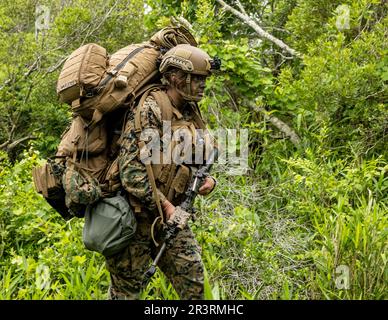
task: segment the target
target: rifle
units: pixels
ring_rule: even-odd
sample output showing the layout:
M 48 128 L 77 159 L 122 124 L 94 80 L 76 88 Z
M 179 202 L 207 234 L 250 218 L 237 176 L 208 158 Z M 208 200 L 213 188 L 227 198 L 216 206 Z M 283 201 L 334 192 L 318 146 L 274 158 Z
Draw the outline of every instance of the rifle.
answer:
M 183 229 L 189 219 L 195 212 L 193 205 L 199 189 L 202 185 L 205 179 L 208 175 L 211 169 L 213 164 L 218 156 L 218 149 L 214 148 L 208 159 L 205 164 L 201 166 L 193 176 L 191 180 L 190 184 L 186 192 L 186 198 L 180 205 L 175 208 L 181 212 L 175 214 L 180 216 L 177 222 L 171 224 L 167 223 L 164 229 L 164 241 L 157 255 L 153 261 L 149 269 L 144 274 L 146 283 L 153 275 L 156 271 L 156 267 L 160 259 L 167 247 L 175 237 L 179 231 Z

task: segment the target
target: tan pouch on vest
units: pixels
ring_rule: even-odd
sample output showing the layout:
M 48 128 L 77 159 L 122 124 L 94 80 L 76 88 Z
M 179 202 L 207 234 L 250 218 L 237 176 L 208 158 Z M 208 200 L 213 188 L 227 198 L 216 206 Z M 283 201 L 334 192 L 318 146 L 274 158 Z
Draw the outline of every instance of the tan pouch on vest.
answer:
M 51 164 L 47 161 L 44 165 L 37 167 L 33 168 L 32 172 L 33 176 L 34 185 L 37 192 L 42 194 L 46 198 L 48 198 L 50 194 L 54 193 L 58 190 L 61 189 L 62 185 L 60 179 L 55 176 L 53 172 Z
M 179 196 L 185 192 L 190 178 L 190 170 L 187 166 L 181 165 L 180 165 L 177 171 L 176 175 L 171 184 L 169 192 L 169 198 L 171 192 L 174 192 L 174 197 L 178 197 Z

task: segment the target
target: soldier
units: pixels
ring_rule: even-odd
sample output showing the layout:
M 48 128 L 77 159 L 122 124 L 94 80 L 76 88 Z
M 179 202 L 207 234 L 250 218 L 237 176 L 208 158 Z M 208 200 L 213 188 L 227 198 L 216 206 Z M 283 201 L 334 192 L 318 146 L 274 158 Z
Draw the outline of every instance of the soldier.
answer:
M 171 163 L 152 164 L 152 177 L 147 172 L 146 166 L 140 157 L 141 153 L 139 144 L 140 134 L 139 125 L 142 130 L 151 129 L 161 133 L 165 122 L 170 121 L 172 135 L 178 130 L 187 130 L 192 133 L 194 149 L 200 139 L 196 138 L 196 129 L 206 129 L 197 104 L 203 97 L 206 79 L 211 73 L 211 60 L 208 54 L 199 48 L 188 45 L 178 45 L 167 52 L 163 57 L 159 69 L 163 76 L 164 86 L 153 87 L 144 93 L 133 112 L 128 115 L 119 157 L 120 178 L 136 217 L 138 225 L 136 233 L 129 246 L 124 250 L 107 259 L 106 264 L 112 278 L 108 296 L 112 299 L 138 299 L 144 284 L 144 274 L 150 265 L 150 258 L 154 258 L 159 249 L 154 242 L 160 242 L 161 225 L 157 218 L 161 211 L 164 222 L 175 214 L 175 207 L 183 201 L 188 183 L 197 165 L 185 159 L 182 163 L 176 163 L 173 156 Z M 163 255 L 158 266 L 168 278 L 182 299 L 203 299 L 203 283 L 204 279 L 200 248 L 189 226 L 186 226 L 176 237 Z M 216 182 L 213 177 L 208 176 L 199 190 L 200 195 L 207 195 L 214 189 Z M 173 150 L 174 142 L 167 146 L 162 141 L 164 152 Z M 153 193 L 152 178 L 156 182 L 157 194 Z M 158 200 L 160 205 L 158 210 Z

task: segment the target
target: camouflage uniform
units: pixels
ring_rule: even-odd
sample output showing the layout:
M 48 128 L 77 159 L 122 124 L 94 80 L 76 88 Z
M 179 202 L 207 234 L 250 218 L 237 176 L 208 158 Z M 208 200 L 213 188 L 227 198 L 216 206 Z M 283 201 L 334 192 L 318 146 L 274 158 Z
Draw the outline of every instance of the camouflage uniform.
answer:
M 138 224 L 138 229 L 130 244 L 126 249 L 112 257 L 107 258 L 106 263 L 111 276 L 110 299 L 138 299 L 142 286 L 144 275 L 150 264 L 150 258 L 154 258 L 158 251 L 151 237 L 151 225 L 157 215 L 156 204 L 152 194 L 152 190 L 144 164 L 139 159 L 138 139 L 135 132 L 134 114 L 130 113 L 127 120 L 119 157 L 120 179 L 129 196 L 136 199 L 141 205 L 141 212 L 135 213 Z M 182 299 L 203 299 L 203 267 L 201 259 L 201 249 L 188 225 L 184 230 L 178 233 L 172 244 L 163 255 L 158 266 L 168 278 Z M 148 128 L 162 130 L 162 113 L 154 97 L 148 96 L 141 109 L 141 120 L 143 130 Z M 184 120 L 193 121 L 191 113 L 185 110 Z M 161 203 L 167 198 L 158 189 Z

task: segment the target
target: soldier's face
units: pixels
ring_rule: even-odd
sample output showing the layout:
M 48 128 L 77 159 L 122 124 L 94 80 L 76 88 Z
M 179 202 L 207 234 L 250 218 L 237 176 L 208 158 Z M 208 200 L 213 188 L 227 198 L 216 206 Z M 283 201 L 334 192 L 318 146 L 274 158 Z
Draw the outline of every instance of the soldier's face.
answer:
M 206 79 L 207 77 L 203 75 L 194 75 L 194 73 L 191 77 L 191 95 L 195 97 L 197 97 L 198 100 L 196 101 L 200 101 L 203 97 L 206 84 Z
M 172 74 L 170 80 L 178 90 L 179 89 L 185 99 L 198 102 L 203 98 L 204 94 L 204 88 L 205 90 L 207 76 L 201 75 L 191 74 L 190 85 L 190 91 L 186 84 L 186 80 L 187 74 L 181 71 L 176 72 L 178 73 Z

